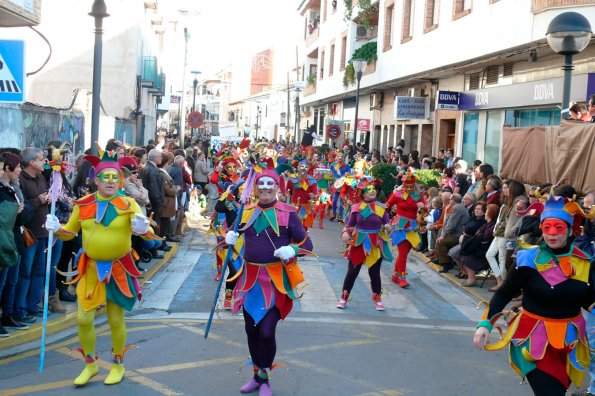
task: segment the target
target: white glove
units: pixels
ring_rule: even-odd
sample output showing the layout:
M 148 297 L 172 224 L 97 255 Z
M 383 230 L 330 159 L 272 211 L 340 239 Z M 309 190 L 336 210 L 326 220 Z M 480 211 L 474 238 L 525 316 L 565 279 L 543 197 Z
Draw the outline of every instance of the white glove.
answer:
M 226 244 L 231 245 L 235 245 L 239 237 L 239 233 L 238 233 L 234 231 L 229 231 L 226 235 L 225 240 Z
M 45 227 L 47 231 L 55 233 L 56 231 L 60 229 L 61 226 L 59 220 L 56 216 L 51 214 L 47 214 L 46 218 Z
M 289 246 L 284 246 L 279 248 L 274 251 L 274 256 L 279 258 L 284 261 L 288 261 L 289 260 L 296 255 L 296 253 L 293 247 Z
M 135 234 L 139 235 L 143 235 L 147 233 L 149 229 L 149 221 L 146 216 L 143 215 L 138 213 L 135 213 L 135 217 L 131 222 L 132 228 L 132 232 Z

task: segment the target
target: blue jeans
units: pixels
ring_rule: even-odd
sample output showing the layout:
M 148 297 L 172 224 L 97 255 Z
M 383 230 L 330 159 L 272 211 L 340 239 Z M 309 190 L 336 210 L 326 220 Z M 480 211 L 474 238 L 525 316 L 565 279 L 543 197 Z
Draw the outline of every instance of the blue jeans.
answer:
M 155 249 L 162 245 L 162 241 L 160 240 L 143 240 L 142 243 L 142 247 L 145 249 L 150 250 Z
M 589 347 L 591 350 L 595 349 L 595 314 L 591 313 L 587 311 L 584 311 L 584 315 L 586 320 L 586 331 Z M 595 354 L 591 354 L 591 361 L 589 367 L 589 373 L 590 377 L 589 386 L 587 391 L 595 395 Z
M 43 293 L 45 273 L 47 238 L 40 238 L 31 246 L 25 249 L 19 270 L 18 280 L 15 292 L 15 311 L 18 316 L 21 316 L 27 312 L 37 310 Z
M 14 308 L 14 299 L 16 286 L 18 278 L 20 262 L 22 257 L 19 255 L 15 266 L 8 268 L 4 268 L 0 275 L 0 298 L 3 316 L 9 316 L 13 314 Z
M 339 218 L 343 218 L 343 213 L 344 211 L 343 204 L 342 200 L 340 196 L 340 192 L 335 192 L 333 197 L 332 204 L 332 208 L 333 216 L 337 216 L 337 206 L 339 210 Z

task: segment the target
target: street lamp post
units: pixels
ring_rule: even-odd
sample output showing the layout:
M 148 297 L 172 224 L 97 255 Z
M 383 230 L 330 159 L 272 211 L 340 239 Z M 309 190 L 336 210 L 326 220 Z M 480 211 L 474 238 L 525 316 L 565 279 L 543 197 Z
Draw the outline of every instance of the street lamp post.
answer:
M 192 112 L 195 112 L 196 93 L 198 82 L 197 77 L 196 79 L 197 74 L 201 74 L 201 72 L 199 71 L 191 71 L 193 72 L 190 72 L 194 74 L 193 87 L 193 93 Z M 194 128 L 192 128 L 192 136 L 195 136 L 196 129 Z
M 591 26 L 586 17 L 576 12 L 565 12 L 555 17 L 549 24 L 546 35 L 549 46 L 557 53 L 565 56 L 565 63 L 562 69 L 564 73 L 563 98 L 562 105 L 562 117 L 567 119 L 569 114 L 569 109 L 571 82 L 571 76 L 573 68 L 573 55 L 580 53 L 589 44 L 592 34 Z
M 297 144 L 298 134 L 300 130 L 301 114 L 299 102 L 300 97 L 300 93 L 304 87 L 304 83 L 301 81 L 296 81 L 294 85 L 296 93 L 296 117 L 295 119 L 296 125 L 294 129 L 293 142 Z
M 258 104 L 257 109 L 256 119 L 255 134 L 255 142 L 258 143 L 258 137 L 259 121 L 261 113 L 260 107 Z
M 87 14 L 95 18 L 95 35 L 94 52 L 92 94 L 91 138 L 91 149 L 93 154 L 98 155 L 97 143 L 99 138 L 99 121 L 101 81 L 102 53 L 103 18 L 108 17 L 107 8 L 104 0 L 94 0 L 91 12 Z
M 354 146 L 357 138 L 358 118 L 359 100 L 360 82 L 362 77 L 363 71 L 367 65 L 367 61 L 364 59 L 353 59 L 352 62 L 356 75 L 357 84 L 356 93 L 355 119 L 354 133 L 353 138 L 353 142 Z

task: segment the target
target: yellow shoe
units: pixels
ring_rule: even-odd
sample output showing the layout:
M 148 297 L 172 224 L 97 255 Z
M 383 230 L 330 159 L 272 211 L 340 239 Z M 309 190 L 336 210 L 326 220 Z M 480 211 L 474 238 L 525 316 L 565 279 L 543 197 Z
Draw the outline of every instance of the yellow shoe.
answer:
M 74 383 L 74 385 L 78 386 L 82 386 L 88 383 L 90 379 L 98 373 L 98 366 L 96 362 L 92 362 L 94 363 L 86 363 L 85 367 L 79 376 L 75 378 Z
M 125 371 L 123 365 L 124 364 L 113 363 L 111 367 L 110 371 L 107 377 L 104 382 L 104 384 L 108 385 L 112 385 L 120 383 L 125 375 Z

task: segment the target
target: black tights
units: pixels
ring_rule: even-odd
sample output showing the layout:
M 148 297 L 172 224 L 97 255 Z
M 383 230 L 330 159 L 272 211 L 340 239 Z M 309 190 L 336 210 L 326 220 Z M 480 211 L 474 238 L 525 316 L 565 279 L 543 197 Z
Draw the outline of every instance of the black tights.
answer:
M 372 292 L 377 294 L 381 294 L 381 280 L 380 275 L 381 263 L 382 259 L 379 259 L 375 264 L 368 268 Z M 343 285 L 343 290 L 350 292 L 361 269 L 364 264 L 362 264 L 355 266 L 349 259 L 348 264 L 348 269 Z
M 276 340 L 275 338 L 276 326 L 280 318 L 280 311 L 274 306 L 257 325 L 254 320 L 245 309 L 243 312 L 245 323 L 245 329 L 247 336 L 249 350 L 253 364 L 260 369 L 265 369 L 270 370 L 276 354 Z M 267 380 L 260 378 L 256 373 L 254 377 L 258 382 L 265 382 Z
M 566 389 L 563 384 L 559 382 L 559 380 L 552 376 L 538 369 L 534 369 L 528 373 L 526 377 L 533 391 L 536 396 L 564 396 L 566 393 Z

